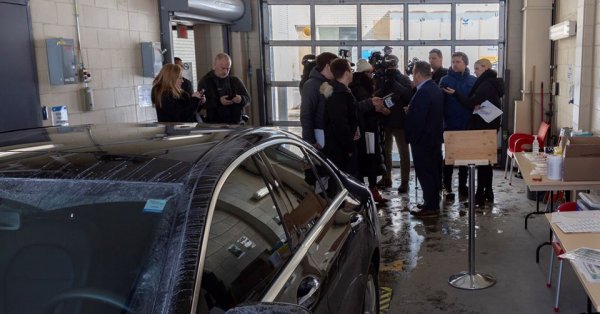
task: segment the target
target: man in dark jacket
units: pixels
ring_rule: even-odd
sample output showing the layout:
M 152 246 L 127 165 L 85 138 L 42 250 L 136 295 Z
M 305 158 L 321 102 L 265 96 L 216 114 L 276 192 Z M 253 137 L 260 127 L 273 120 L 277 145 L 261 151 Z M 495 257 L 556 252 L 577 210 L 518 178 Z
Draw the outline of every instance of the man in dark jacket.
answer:
M 426 61 L 417 61 L 413 69 L 413 79 L 417 90 L 409 105 L 406 109 L 405 130 L 406 140 L 411 146 L 416 175 L 423 190 L 423 203 L 419 211 L 412 210 L 411 214 L 416 217 L 438 217 L 440 208 L 440 185 L 439 174 L 442 163 L 442 154 L 441 147 L 443 139 L 443 108 L 444 102 L 443 93 L 431 78 L 431 67 Z
M 324 131 L 325 127 L 325 113 L 324 98 L 319 90 L 321 85 L 325 82 L 333 79 L 329 64 L 334 60 L 337 59 L 337 55 L 329 52 L 325 52 L 318 55 L 316 59 L 316 64 L 309 74 L 309 79 L 305 82 L 300 91 L 301 95 L 300 120 L 302 128 L 302 138 L 307 142 L 319 149 L 323 148 Z M 321 144 L 316 140 L 318 135 Z
M 198 86 L 198 91 L 204 91 L 207 100 L 204 106 L 206 110 L 206 122 L 211 123 L 217 123 L 238 124 L 241 120 L 243 108 L 250 104 L 251 100 L 248 92 L 241 80 L 236 77 L 230 75 L 231 64 L 231 60 L 230 56 L 224 53 L 219 53 L 215 58 L 213 65 L 213 69 L 200 79 Z
M 469 62 L 466 54 L 462 52 L 455 52 L 452 56 L 452 67 L 448 71 L 448 75 L 442 78 L 439 85 L 445 93 L 444 98 L 444 131 L 461 131 L 468 130 L 468 125 L 472 115 L 473 109 L 460 103 L 455 94 L 449 93 L 447 88 L 454 90 L 463 95 L 469 95 L 476 79 L 470 72 L 467 66 Z M 445 165 L 443 173 L 443 181 L 446 192 L 446 200 L 453 201 L 455 196 L 452 190 L 452 181 L 453 165 Z M 460 165 L 458 177 L 459 180 L 458 191 L 460 197 L 466 198 L 468 195 L 467 181 L 468 175 L 467 167 Z
M 433 72 L 432 79 L 435 83 L 439 85 L 441 78 L 448 74 L 448 69 L 443 67 L 443 56 L 441 50 L 435 48 L 429 51 L 429 62 L 431 66 Z
M 392 101 L 395 105 L 390 108 L 391 114 L 383 118 L 382 124 L 384 128 L 384 156 L 386 168 L 386 172 L 379 185 L 383 188 L 392 187 L 392 181 L 391 174 L 392 166 L 392 152 L 394 139 L 400 156 L 400 174 L 401 182 L 398 188 L 398 193 L 406 193 L 408 190 L 408 184 L 410 173 L 410 158 L 408 145 L 406 142 L 404 132 L 404 124 L 405 114 L 403 109 L 409 102 L 412 96 L 412 84 L 409 78 L 401 73 L 398 69 L 398 58 L 394 55 L 387 55 L 386 60 L 389 64 L 388 69 L 384 72 L 385 77 L 379 79 L 381 87 L 375 94 L 381 97 L 393 92 Z

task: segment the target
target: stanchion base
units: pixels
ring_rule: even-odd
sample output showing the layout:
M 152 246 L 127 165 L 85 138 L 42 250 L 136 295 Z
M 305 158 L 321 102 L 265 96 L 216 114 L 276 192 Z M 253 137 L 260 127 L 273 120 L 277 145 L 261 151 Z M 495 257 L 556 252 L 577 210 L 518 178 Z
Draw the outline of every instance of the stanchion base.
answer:
M 462 272 L 449 277 L 448 283 L 452 286 L 456 288 L 469 290 L 473 290 L 484 289 L 490 287 L 496 283 L 496 279 L 492 275 L 486 274 L 468 274 L 468 272 Z

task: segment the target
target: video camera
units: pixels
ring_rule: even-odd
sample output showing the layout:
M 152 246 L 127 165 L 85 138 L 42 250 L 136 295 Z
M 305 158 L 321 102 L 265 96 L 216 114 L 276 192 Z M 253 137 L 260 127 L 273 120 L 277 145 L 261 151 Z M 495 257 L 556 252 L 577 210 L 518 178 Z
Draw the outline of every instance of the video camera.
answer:
M 390 68 L 396 68 L 397 64 L 396 60 L 387 56 L 391 53 L 392 48 L 387 45 L 384 49 L 385 54 L 384 55 L 379 51 L 373 52 L 369 58 L 369 62 L 373 67 L 374 72 L 373 77 L 375 80 L 379 79 L 386 80 L 386 74 Z
M 405 71 L 407 75 L 411 75 L 413 74 L 413 70 L 416 62 L 420 60 L 416 57 L 413 57 L 407 64 L 405 68 Z
M 355 65 L 356 64 L 352 62 L 351 59 L 352 54 L 350 50 L 341 48 L 343 49 L 339 49 L 339 53 L 338 54 L 340 58 L 346 60 L 350 63 L 351 67 L 354 67 Z
M 351 53 L 349 49 L 339 49 L 339 50 L 338 54 L 340 58 L 345 59 L 347 59 L 351 57 Z

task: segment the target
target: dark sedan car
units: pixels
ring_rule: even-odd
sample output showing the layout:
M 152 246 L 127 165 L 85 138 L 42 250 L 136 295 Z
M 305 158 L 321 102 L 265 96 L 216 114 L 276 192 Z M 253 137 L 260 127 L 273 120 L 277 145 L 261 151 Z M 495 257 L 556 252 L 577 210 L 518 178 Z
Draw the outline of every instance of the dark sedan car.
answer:
M 263 307 L 272 302 L 299 305 L 315 313 L 377 313 L 378 307 L 379 225 L 371 196 L 365 187 L 341 173 L 316 151 L 293 134 L 266 128 L 251 129 L 199 128 L 189 125 L 144 124 L 46 128 L 0 133 L 0 313 L 222 313 L 247 304 L 258 303 Z

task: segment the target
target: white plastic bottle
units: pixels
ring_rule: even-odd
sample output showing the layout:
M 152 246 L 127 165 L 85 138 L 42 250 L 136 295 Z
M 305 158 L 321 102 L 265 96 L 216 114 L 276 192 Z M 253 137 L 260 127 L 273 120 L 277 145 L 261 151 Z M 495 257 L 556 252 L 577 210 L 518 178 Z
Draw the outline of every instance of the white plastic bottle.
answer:
M 534 154 L 538 154 L 539 152 L 539 143 L 536 135 L 534 135 L 534 139 L 532 145 L 532 153 Z

